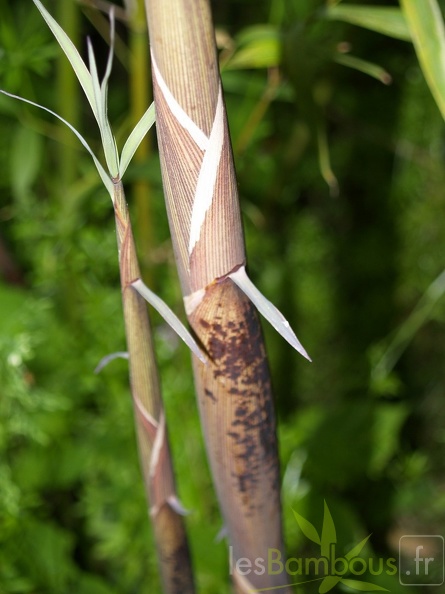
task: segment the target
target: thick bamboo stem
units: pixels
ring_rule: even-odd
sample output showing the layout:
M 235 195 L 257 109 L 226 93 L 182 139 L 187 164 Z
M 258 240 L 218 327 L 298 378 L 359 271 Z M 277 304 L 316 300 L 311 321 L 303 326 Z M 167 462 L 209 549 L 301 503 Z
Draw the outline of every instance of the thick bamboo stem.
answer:
M 166 202 L 172 236 L 189 322 L 209 354 L 210 360 L 206 366 L 194 359 L 194 367 L 198 401 L 215 485 L 233 553 L 235 575 L 237 560 L 245 556 L 254 564 L 257 558 L 267 559 L 269 550 L 277 549 L 283 552 L 281 521 L 279 465 L 277 451 L 274 410 L 267 361 L 257 314 L 252 304 L 230 278 L 230 274 L 245 264 L 244 242 L 232 154 L 221 88 L 210 9 L 207 0 L 146 0 L 151 45 L 154 92 L 157 116 L 157 132 Z M 287 583 L 285 574 L 259 575 L 252 572 L 247 579 L 234 575 L 237 591 L 246 592 L 251 588 L 282 586 Z

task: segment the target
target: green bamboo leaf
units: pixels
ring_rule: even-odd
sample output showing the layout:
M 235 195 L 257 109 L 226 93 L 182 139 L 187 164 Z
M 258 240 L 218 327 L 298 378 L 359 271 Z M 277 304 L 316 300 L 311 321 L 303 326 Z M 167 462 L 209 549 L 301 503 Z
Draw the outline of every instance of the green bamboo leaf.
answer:
M 347 54 L 339 54 L 335 56 L 334 61 L 339 64 L 346 66 L 359 71 L 372 77 L 387 85 L 392 82 L 392 77 L 385 69 L 378 65 Z
M 294 510 L 292 509 L 295 518 L 301 530 L 306 537 L 313 542 L 319 545 L 321 544 L 320 538 L 316 529 L 309 521 L 304 518 Z
M 88 39 L 88 51 L 89 63 L 97 112 L 97 120 L 102 141 L 105 158 L 110 174 L 113 178 L 117 178 L 119 173 L 118 162 L 118 157 L 116 143 L 108 120 L 107 109 L 107 99 L 104 90 L 99 81 L 97 66 L 94 53 L 90 39 Z
M 414 45 L 422 70 L 435 100 L 444 118 L 445 118 L 445 29 L 442 15 L 437 0 L 401 0 L 401 5 L 411 33 Z
M 344 4 L 328 7 L 325 13 L 326 17 L 331 20 L 338 20 L 350 23 L 380 33 L 399 39 L 407 41 L 411 41 L 411 35 L 405 18 L 401 10 L 395 7 L 384 7 Z M 423 4 L 423 0 L 419 1 Z
M 321 555 L 329 559 L 330 555 L 331 544 L 335 543 L 337 542 L 336 531 L 335 527 L 330 511 L 325 500 L 324 505 L 324 512 L 322 529 L 321 540 Z
M 55 20 L 48 12 L 39 0 L 32 0 L 40 12 L 70 62 L 75 73 L 83 89 L 97 120 L 98 117 L 94 97 L 93 85 L 90 73 L 75 46 L 65 32 Z
M 371 591 L 381 591 L 390 592 L 386 588 L 373 584 L 356 580 L 346 579 L 342 578 L 342 583 L 350 588 L 360 591 L 370 592 Z
M 92 85 L 95 108 L 97 113 L 97 120 L 100 128 L 101 120 L 103 116 L 100 110 L 101 102 L 101 88 L 97 68 L 97 66 L 91 41 L 88 37 L 87 42 L 89 69 L 91 76 Z
M 140 278 L 130 284 L 149 304 L 153 306 L 170 326 L 186 344 L 191 350 L 202 362 L 206 364 L 207 360 L 199 347 L 187 329 L 172 310 L 165 304 L 165 302 L 154 293 L 145 285 L 141 279 Z
M 113 201 L 114 193 L 114 186 L 112 181 L 107 173 L 82 135 L 67 121 L 55 112 L 39 104 L 19 96 L 12 94 L 0 89 L 0 93 L 39 108 L 49 113 L 57 118 L 70 128 L 80 141 L 92 157 L 96 167 L 103 182 Z
M 270 39 L 276 40 L 280 39 L 279 29 L 276 25 L 270 24 L 259 24 L 257 25 L 249 26 L 241 30 L 236 36 L 237 45 L 241 46 L 258 41 Z
M 234 56 L 223 66 L 225 70 L 250 68 L 254 69 L 275 67 L 279 65 L 281 57 L 281 45 L 276 40 L 270 39 L 253 42 L 236 52 Z
M 117 176 L 119 169 L 119 157 L 115 138 L 112 132 L 108 117 L 108 83 L 111 73 L 113 62 L 115 35 L 115 16 L 114 7 L 111 7 L 110 12 L 110 43 L 106 69 L 101 86 L 102 114 L 104 130 L 104 134 L 103 134 L 106 145 L 104 144 L 104 151 L 106 146 L 109 153 L 109 155 L 105 154 L 108 163 L 112 165 L 111 171 L 115 171 L 112 174 L 113 178 Z
M 338 576 L 326 576 L 323 580 L 319 588 L 319 594 L 325 594 L 334 588 L 340 581 L 344 581 L 342 577 Z
M 371 535 L 369 535 L 359 543 L 345 555 L 345 558 L 348 559 L 348 560 L 358 556 L 365 545 L 369 539 Z
M 281 40 L 279 32 L 274 25 L 257 25 L 244 29 L 236 38 L 238 48 L 234 55 L 224 64 L 224 69 L 259 68 L 268 68 L 278 66 L 281 59 Z
M 111 6 L 109 15 L 110 21 L 110 42 L 108 55 L 106 69 L 102 83 L 102 88 L 104 92 L 104 96 L 107 97 L 107 93 L 108 83 L 111 73 L 112 69 L 114 52 L 115 36 L 115 11 L 114 6 Z
M 88 49 L 90 72 L 71 40 L 60 26 L 44 7 L 39 0 L 33 0 L 69 60 L 89 102 L 99 127 L 106 161 L 110 174 L 113 178 L 118 176 L 118 156 L 116 144 L 107 116 L 107 84 L 111 70 L 114 39 L 114 10 L 110 11 L 111 39 L 110 50 L 108 58 L 106 72 L 102 85 L 100 85 L 94 53 L 89 39 L 88 42 Z
M 145 136 L 154 123 L 155 121 L 155 106 L 153 102 L 136 125 L 128 138 L 122 150 L 119 168 L 119 175 L 121 180 L 134 154 Z
M 104 129 L 103 134 L 105 157 L 113 177 L 117 177 L 119 170 L 119 154 L 117 149 L 116 140 L 112 131 L 108 117 L 108 83 L 113 65 L 115 30 L 114 9 L 113 5 L 110 10 L 110 47 L 108 51 L 108 56 L 107 65 L 101 86 L 102 112 L 101 111 L 102 123 Z M 107 158 L 107 152 L 109 153 Z
M 244 265 L 234 272 L 228 275 L 232 280 L 246 295 L 252 302 L 258 310 L 287 342 L 296 349 L 299 353 L 310 361 L 311 359 L 291 328 L 288 322 L 281 313 L 255 286 L 247 276 Z

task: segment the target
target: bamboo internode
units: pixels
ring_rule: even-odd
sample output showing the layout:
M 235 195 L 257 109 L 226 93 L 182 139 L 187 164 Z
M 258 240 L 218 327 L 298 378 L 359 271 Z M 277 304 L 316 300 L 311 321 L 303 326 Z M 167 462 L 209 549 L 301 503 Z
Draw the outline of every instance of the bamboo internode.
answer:
M 267 558 L 269 548 L 283 550 L 281 523 L 280 483 L 273 401 L 267 360 L 257 313 L 252 303 L 228 276 L 245 265 L 244 241 L 230 140 L 221 88 L 210 8 L 207 0 L 146 0 L 152 58 L 154 94 L 157 118 L 157 131 L 165 196 L 174 249 L 190 324 L 208 354 L 209 361 L 206 365 L 194 358 L 195 383 L 208 454 L 218 497 L 235 561 L 244 557 L 254 562 L 256 558 Z M 254 588 L 286 585 L 286 575 L 270 575 L 266 574 L 235 581 L 236 591 L 247 592 Z

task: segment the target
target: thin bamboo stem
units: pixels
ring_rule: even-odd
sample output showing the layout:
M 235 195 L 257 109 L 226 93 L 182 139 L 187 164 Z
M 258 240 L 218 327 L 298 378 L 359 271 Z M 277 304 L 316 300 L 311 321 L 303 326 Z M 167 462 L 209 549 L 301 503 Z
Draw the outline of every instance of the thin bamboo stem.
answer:
M 160 388 L 150 326 L 146 304 L 142 294 L 149 295 L 148 299 L 170 322 L 179 332 L 182 338 L 204 359 L 193 339 L 167 306 L 142 283 L 129 214 L 121 179 L 135 151 L 151 125 L 153 109 L 149 108 L 133 130 L 124 146 L 120 158 L 107 114 L 107 88 L 112 66 L 114 31 L 114 11 L 110 11 L 110 48 L 105 75 L 100 83 L 92 44 L 88 42 L 89 70 L 68 35 L 39 1 L 33 0 L 68 59 L 86 95 L 99 126 L 108 172 L 104 168 L 80 132 L 68 121 L 52 110 L 27 99 L 0 90 L 0 92 L 45 110 L 61 120 L 77 137 L 92 157 L 102 181 L 110 194 L 114 207 L 124 316 L 130 373 L 130 379 L 141 464 L 150 508 L 150 513 L 155 530 L 157 550 L 165 594 L 194 594 L 194 587 L 190 556 L 183 517 L 184 512 L 177 498 L 164 412 L 162 406 Z M 108 361 L 117 355 L 105 357 Z M 96 370 L 103 367 L 103 361 Z
M 120 181 L 114 184 L 114 203 L 125 326 L 129 356 L 130 378 L 139 448 L 140 459 L 147 493 L 150 504 L 150 515 L 154 526 L 157 551 L 165 594 L 192 594 L 195 592 L 189 550 L 181 506 L 178 502 L 163 409 L 158 375 L 146 302 L 130 284 L 140 278 L 140 273 L 130 221 L 122 183 Z

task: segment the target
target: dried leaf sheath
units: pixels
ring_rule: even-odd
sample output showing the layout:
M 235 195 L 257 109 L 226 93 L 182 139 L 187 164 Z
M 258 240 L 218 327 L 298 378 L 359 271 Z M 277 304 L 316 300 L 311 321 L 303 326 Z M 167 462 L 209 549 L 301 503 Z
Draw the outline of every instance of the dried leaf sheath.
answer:
M 275 420 L 269 373 L 257 312 L 252 304 L 229 278 L 208 287 L 205 297 L 189 318 L 192 326 L 208 351 L 212 364 L 203 365 L 195 359 L 195 380 L 209 457 L 222 511 L 228 529 L 234 560 L 247 556 L 253 562 L 257 558 L 267 559 L 268 549 L 283 549 L 280 522 L 280 481 L 275 430 Z M 286 584 L 285 576 L 263 576 L 248 576 L 256 587 L 265 587 Z
M 133 237 L 122 182 L 117 182 L 114 186 L 114 203 L 125 325 L 129 358 L 130 375 L 141 464 L 150 504 L 150 512 L 155 530 L 157 549 L 165 593 L 192 594 L 194 589 L 190 557 L 183 518 L 178 512 L 180 506 L 177 502 L 174 478 L 161 400 L 159 382 L 154 354 L 146 302 L 131 285 L 140 275 Z
M 168 201 L 167 206 L 175 251 L 180 259 L 178 270 L 181 278 L 184 294 L 188 295 L 212 282 L 216 278 L 222 276 L 244 261 L 244 247 L 242 237 L 233 232 L 241 226 L 239 211 L 232 203 L 236 185 L 229 149 L 229 137 L 224 117 L 224 137 L 221 160 L 218 168 L 212 204 L 206 214 L 204 224 L 199 230 L 199 240 L 195 245 L 190 259 L 189 250 L 193 205 L 200 172 L 205 154 L 191 138 L 189 132 L 180 125 L 167 106 L 163 95 L 158 93 L 157 83 L 154 76 L 154 84 L 158 122 L 162 122 L 158 129 L 158 138 L 163 171 L 170 171 L 171 175 L 163 175 L 166 195 L 176 196 L 174 203 Z M 215 250 L 215 246 L 224 246 L 226 243 L 230 249 Z M 164 161 L 167 157 L 169 161 L 168 166 Z

